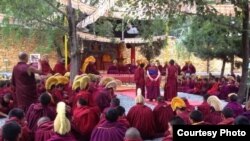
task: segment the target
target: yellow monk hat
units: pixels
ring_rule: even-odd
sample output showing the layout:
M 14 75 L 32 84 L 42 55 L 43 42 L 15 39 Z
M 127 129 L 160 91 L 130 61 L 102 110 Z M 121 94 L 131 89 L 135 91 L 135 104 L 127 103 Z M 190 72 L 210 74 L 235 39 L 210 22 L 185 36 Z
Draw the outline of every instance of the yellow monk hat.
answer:
M 52 76 L 63 76 L 59 73 L 57 73 Z
M 58 82 L 57 81 L 57 85 L 60 84 L 64 85 L 68 84 L 69 80 L 67 77 L 63 76 L 55 76 L 55 78 L 56 78 Z
M 90 56 L 84 60 L 86 61 L 84 62 L 96 62 L 96 60 L 94 56 Z
M 115 79 L 111 77 L 104 77 L 101 79 L 99 84 L 103 86 L 104 86 L 108 85 L 106 84 L 113 80 Z
M 116 90 L 117 86 L 117 84 L 116 80 L 113 80 L 109 82 L 105 85 L 105 88 L 113 88 L 113 90 Z
M 66 104 L 63 102 L 59 102 L 57 105 L 57 110 L 56 108 L 57 114 L 57 115 L 54 121 L 54 132 L 58 133 L 60 135 L 64 135 L 70 132 L 71 128 L 71 125 L 69 120 L 66 116 Z
M 144 104 L 144 96 L 143 98 L 141 90 L 139 87 L 137 90 L 137 95 L 135 99 L 136 104 Z
M 84 76 L 79 80 L 80 82 L 80 88 L 81 90 L 86 89 L 86 88 L 90 81 L 90 78 L 88 76 Z
M 52 86 L 57 84 L 58 82 L 58 80 L 53 76 L 49 77 L 46 81 L 45 86 L 46 90 L 50 90 Z
M 235 93 L 230 93 L 229 95 L 228 93 L 228 98 L 229 98 L 234 95 L 235 96 L 239 96 Z
M 179 97 L 174 97 L 171 101 L 171 107 L 174 112 L 177 108 L 181 108 L 186 107 L 186 105 L 183 99 Z
M 70 72 L 66 72 L 64 75 L 64 76 L 69 78 L 70 76 Z
M 212 107 L 216 110 L 214 111 L 221 111 L 222 109 L 222 103 L 220 99 L 216 96 L 209 96 L 207 100 L 207 103 Z
M 90 80 L 95 82 L 99 80 L 100 78 L 100 76 L 99 75 L 91 74 L 87 74 L 87 75 L 90 79 Z
M 80 88 L 80 85 L 81 81 L 79 80 L 75 81 L 74 81 L 72 86 L 72 90 L 77 90 L 75 89 Z

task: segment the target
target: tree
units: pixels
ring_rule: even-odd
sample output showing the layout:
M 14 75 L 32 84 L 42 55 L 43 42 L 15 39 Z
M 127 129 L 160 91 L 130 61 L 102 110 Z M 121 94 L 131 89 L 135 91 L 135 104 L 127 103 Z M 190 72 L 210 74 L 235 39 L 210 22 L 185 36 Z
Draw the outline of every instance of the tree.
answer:
M 163 42 L 165 41 L 160 41 L 160 40 L 152 43 L 150 43 L 152 42 L 144 44 L 140 49 L 140 53 L 149 61 L 150 61 L 161 54 L 161 49 L 164 48 L 165 43 Z

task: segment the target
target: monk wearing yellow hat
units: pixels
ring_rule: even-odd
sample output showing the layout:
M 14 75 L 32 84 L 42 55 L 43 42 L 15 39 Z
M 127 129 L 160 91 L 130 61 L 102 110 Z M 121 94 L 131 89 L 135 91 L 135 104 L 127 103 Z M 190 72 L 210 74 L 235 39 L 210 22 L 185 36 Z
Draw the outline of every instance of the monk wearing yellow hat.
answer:
M 96 59 L 92 56 L 90 56 L 86 58 L 83 65 L 82 66 L 81 70 L 83 74 L 84 73 L 89 74 L 89 73 L 99 75 L 100 74 L 97 70 L 95 65 Z

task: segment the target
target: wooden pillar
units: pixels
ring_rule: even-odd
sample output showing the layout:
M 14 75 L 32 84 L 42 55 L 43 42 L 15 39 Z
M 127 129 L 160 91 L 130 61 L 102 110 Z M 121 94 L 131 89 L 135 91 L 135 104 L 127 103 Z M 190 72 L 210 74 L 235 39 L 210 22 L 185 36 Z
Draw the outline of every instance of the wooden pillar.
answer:
M 135 50 L 135 46 L 132 46 L 131 49 L 131 64 L 135 64 L 135 57 L 136 53 Z

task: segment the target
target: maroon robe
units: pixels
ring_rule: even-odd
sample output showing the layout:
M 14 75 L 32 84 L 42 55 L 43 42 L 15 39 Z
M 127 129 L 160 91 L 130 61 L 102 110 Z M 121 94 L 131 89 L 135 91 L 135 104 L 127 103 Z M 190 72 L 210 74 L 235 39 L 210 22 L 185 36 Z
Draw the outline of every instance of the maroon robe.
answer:
M 155 123 L 156 127 L 157 127 L 156 130 L 157 133 L 164 133 L 168 128 L 168 122 L 174 117 L 174 113 L 171 107 L 171 106 L 164 102 L 160 102 L 154 109 L 153 111 Z
M 177 95 L 177 75 L 178 71 L 176 67 L 177 66 L 171 65 L 169 65 L 167 69 L 167 82 L 165 87 L 164 94 L 165 100 L 171 101 L 173 97 L 176 97 Z
M 223 120 L 221 114 L 221 112 L 215 111 L 216 112 L 211 112 L 207 115 L 205 115 L 204 121 L 209 123 L 213 125 L 217 125 L 219 123 Z
M 14 68 L 13 70 L 12 79 L 12 83 L 15 88 L 15 94 L 14 101 L 16 98 L 17 106 L 25 111 L 28 109 L 31 104 L 36 102 L 37 101 L 36 84 L 35 75 L 32 73 L 30 76 L 28 73 L 29 65 L 23 62 L 19 62 Z
M 83 107 L 78 107 L 74 109 L 73 114 L 72 125 L 75 131 L 79 133 L 80 135 L 88 140 L 90 139 L 90 136 L 94 128 L 98 123 L 100 118 L 100 114 L 99 111 L 94 108 L 92 108 L 88 106 L 81 106 Z
M 216 82 L 215 82 L 211 88 L 207 91 L 207 94 L 211 95 L 215 95 L 218 96 L 219 94 L 219 87 L 220 83 Z
M 140 67 L 136 69 L 134 74 L 134 78 L 136 85 L 136 91 L 139 87 L 140 88 L 142 93 L 143 97 L 145 97 L 145 72 L 143 68 Z
M 156 99 L 159 95 L 160 97 L 160 78 L 157 79 L 159 80 L 154 81 L 150 80 L 147 76 L 146 82 L 147 98 L 150 99 Z M 158 74 L 158 68 L 155 66 L 151 67 L 149 67 L 148 70 L 149 74 L 153 79 L 157 78 Z
M 240 115 L 244 112 L 244 110 L 242 106 L 242 105 L 237 102 L 230 102 L 224 107 L 231 109 L 234 113 L 234 117 L 236 117 Z
M 77 141 L 74 136 L 70 133 L 67 133 L 69 134 L 63 135 L 55 134 L 49 139 L 46 141 Z
M 185 122 L 185 124 L 190 125 L 191 123 L 189 119 L 189 112 L 188 111 L 185 111 L 181 112 L 181 113 L 176 116 L 178 116 L 184 120 Z
M 249 110 L 241 114 L 244 116 L 247 117 L 250 122 L 250 111 Z
M 104 121 L 104 122 L 95 127 L 91 135 L 91 137 L 90 141 L 119 141 L 123 141 L 124 136 L 127 129 L 126 125 L 124 125 L 124 123 L 118 121 L 114 122 Z
M 99 75 L 100 74 L 97 70 L 95 64 L 89 63 L 86 68 L 85 73 L 88 74 L 94 74 Z
M 163 139 L 162 141 L 173 141 L 173 137 L 174 136 L 170 135 L 164 138 Z
M 62 75 L 64 75 L 67 71 L 65 68 L 65 64 L 61 62 L 57 62 L 57 64 L 55 64 L 54 69 L 53 68 L 54 73 L 58 73 Z
M 37 104 L 32 104 L 29 108 L 26 114 L 26 118 L 28 122 L 28 127 L 34 132 L 36 131 L 37 127 L 37 122 L 39 119 L 40 118 L 45 116 L 51 118 L 49 119 L 54 120 L 56 115 L 55 109 L 52 109 L 52 108 L 48 106 L 44 106 L 40 103 L 35 103 Z
M 217 124 L 220 125 L 233 125 L 234 123 L 234 118 L 227 118 L 223 120 L 219 123 Z
M 197 107 L 199 111 L 201 111 L 204 116 L 204 117 L 208 115 L 210 112 L 210 108 L 211 110 L 209 103 L 208 105 L 207 101 L 204 101 L 202 104 Z
M 0 108 L 0 112 L 7 114 L 8 114 L 11 109 L 14 108 L 14 104 L 13 100 L 10 100 L 9 103 L 6 103 L 1 95 L 0 99 L 0 103 L 1 107 Z
M 52 74 L 53 72 L 48 62 L 44 60 L 42 60 L 41 63 L 42 73 L 43 75 Z
M 102 113 L 104 109 L 110 106 L 110 103 L 112 98 L 110 94 L 107 90 L 101 90 L 104 92 L 98 93 L 100 94 L 96 95 L 95 100 L 97 104 L 98 108 L 99 106 L 100 109 Z
M 141 104 L 136 104 L 138 105 L 133 106 L 129 111 L 127 115 L 127 118 L 130 123 L 132 127 L 134 127 L 138 129 L 143 139 L 153 139 L 155 135 L 155 130 L 154 115 L 151 109 L 145 105 Z
M 35 141 L 46 141 L 52 137 L 55 133 L 53 132 L 54 126 L 53 128 L 53 123 L 52 121 L 48 121 L 43 123 L 39 126 L 38 126 L 36 131 L 35 132 Z
M 116 65 L 112 65 L 110 66 L 109 67 L 107 73 L 108 74 L 119 74 L 118 66 Z

